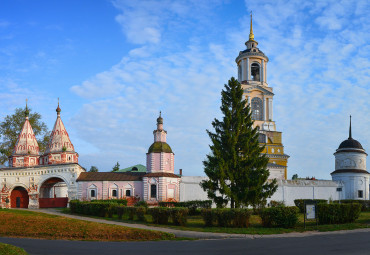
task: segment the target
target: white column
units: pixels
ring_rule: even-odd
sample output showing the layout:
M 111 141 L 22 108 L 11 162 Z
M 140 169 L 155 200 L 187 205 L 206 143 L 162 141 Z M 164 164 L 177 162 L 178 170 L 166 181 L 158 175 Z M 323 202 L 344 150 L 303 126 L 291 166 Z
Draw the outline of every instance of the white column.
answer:
M 262 58 L 261 67 L 261 80 L 260 78 L 261 82 L 264 82 L 264 61 Z
M 247 76 L 247 80 L 250 80 L 251 79 L 250 74 L 250 67 L 249 58 L 247 58 L 246 61 L 246 68 L 247 74 L 246 72 Z
M 266 99 L 263 95 L 263 109 L 264 107 L 263 112 L 263 120 L 266 121 L 266 116 L 267 118 L 266 109 L 267 111 L 266 107 L 267 109 L 266 104 Z
M 271 97 L 269 101 L 270 102 L 270 106 L 269 110 L 270 114 L 270 119 L 273 120 L 273 100 Z
M 246 73 L 247 71 L 245 61 L 246 63 L 245 59 L 242 59 L 241 63 L 242 67 L 242 74 L 241 81 L 242 81 L 246 80 Z

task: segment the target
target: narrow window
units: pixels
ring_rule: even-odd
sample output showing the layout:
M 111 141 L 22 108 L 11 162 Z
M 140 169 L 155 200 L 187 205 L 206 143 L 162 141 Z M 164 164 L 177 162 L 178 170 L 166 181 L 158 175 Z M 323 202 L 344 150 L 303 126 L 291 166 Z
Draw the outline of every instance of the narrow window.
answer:
M 125 195 L 126 197 L 130 197 L 131 195 L 131 190 L 126 190 Z
M 117 197 L 117 189 L 113 189 L 112 192 L 112 197 Z
M 157 191 L 157 185 L 155 184 L 151 184 L 151 198 L 156 198 L 157 197 L 157 193 L 156 195 Z
M 251 72 L 252 80 L 255 81 L 260 81 L 260 67 L 258 63 L 253 63 L 251 66 Z
M 91 190 L 90 195 L 92 198 L 95 197 L 96 197 L 96 191 L 95 190 Z
M 342 188 L 337 188 L 336 190 L 339 192 L 343 191 L 342 190 Z
M 255 120 L 263 120 L 263 104 L 261 99 L 257 97 L 254 97 L 251 101 L 252 119 Z
M 363 190 L 358 190 L 358 198 L 363 198 Z

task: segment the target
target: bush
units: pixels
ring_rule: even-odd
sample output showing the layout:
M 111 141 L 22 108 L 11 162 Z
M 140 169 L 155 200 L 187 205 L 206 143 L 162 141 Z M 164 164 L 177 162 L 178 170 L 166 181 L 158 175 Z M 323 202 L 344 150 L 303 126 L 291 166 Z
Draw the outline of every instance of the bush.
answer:
M 309 201 L 315 201 L 318 203 L 316 204 L 322 203 L 326 204 L 328 201 L 324 199 L 298 199 L 294 200 L 295 205 L 298 207 L 300 212 L 303 213 L 304 213 L 304 206 L 306 200 L 306 202 Z
M 201 214 L 203 218 L 204 224 L 205 222 L 205 227 L 212 227 L 214 222 L 216 218 L 216 216 L 213 209 L 202 209 L 201 212 Z
M 161 224 L 165 225 L 168 224 L 168 220 L 170 215 L 169 212 L 169 208 L 163 207 L 157 207 L 153 208 L 149 208 L 149 213 L 152 217 L 153 223 L 157 224 Z
M 183 226 L 185 226 L 187 222 L 187 217 L 189 210 L 190 209 L 184 208 L 180 208 L 176 207 L 178 208 L 172 208 L 170 209 L 172 221 L 174 225 Z
M 121 220 L 125 211 L 126 206 L 122 205 L 117 205 L 116 208 L 116 210 L 118 218 L 119 219 Z
M 348 223 L 353 222 L 359 217 L 361 210 L 361 204 L 357 203 L 341 204 L 334 203 L 332 204 L 320 204 L 319 203 L 317 212 L 319 224 L 333 224 Z
M 370 200 L 358 200 L 350 199 L 346 199 L 344 200 L 336 200 L 332 202 L 336 203 L 340 203 L 347 204 L 357 203 L 361 204 L 361 211 L 370 211 Z
M 148 208 L 148 205 L 146 201 L 140 201 L 136 202 L 134 206 L 137 207 L 143 207 Z
M 128 219 L 130 220 L 134 220 L 134 219 L 136 212 L 136 208 L 134 207 L 126 207 L 126 211 L 128 214 Z
M 272 207 L 285 206 L 284 201 L 279 201 L 271 200 L 270 203 L 271 208 Z
M 217 221 L 217 225 L 220 227 L 230 227 L 232 226 L 233 214 L 232 210 L 228 208 L 217 208 L 219 209 L 215 209 L 215 213 Z
M 136 215 L 139 221 L 143 221 L 145 222 L 146 220 L 145 215 L 147 211 L 147 208 L 143 207 L 145 206 L 140 206 L 138 207 L 134 207 L 136 212 Z
M 106 200 L 92 200 L 89 202 L 96 203 L 113 203 L 122 204 L 126 206 L 127 206 L 127 200 L 125 199 L 110 199 Z
M 114 209 L 117 204 L 118 203 L 97 202 L 83 202 L 76 200 L 71 200 L 70 203 L 71 212 L 74 213 L 101 217 L 105 217 L 107 216 L 112 217 L 115 210 L 116 209 Z
M 251 215 L 251 211 L 247 209 L 231 209 L 233 213 L 233 226 L 236 227 L 241 228 L 245 228 L 249 226 L 249 220 Z
M 298 214 L 299 210 L 296 206 L 293 206 L 289 207 L 277 207 L 265 208 L 260 211 L 260 216 L 262 221 L 262 225 L 265 227 L 274 227 L 291 228 L 295 226 L 297 224 L 298 220 Z
M 198 215 L 200 214 L 200 210 L 197 209 L 204 209 L 211 208 L 212 204 L 212 200 L 192 200 L 194 201 L 178 202 L 159 202 L 159 206 L 162 207 L 185 207 L 189 209 L 189 215 Z

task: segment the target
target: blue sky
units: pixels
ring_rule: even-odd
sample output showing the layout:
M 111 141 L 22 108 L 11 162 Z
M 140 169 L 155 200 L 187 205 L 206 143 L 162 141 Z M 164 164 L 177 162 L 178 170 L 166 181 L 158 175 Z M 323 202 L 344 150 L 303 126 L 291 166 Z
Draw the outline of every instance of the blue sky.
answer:
M 248 39 L 250 10 L 254 12 L 254 33 L 260 49 L 270 58 L 267 71 L 269 85 L 274 88 L 274 117 L 278 130 L 282 131 L 285 150 L 291 157 L 288 164 L 288 178 L 296 173 L 301 177 L 312 176 L 328 179 L 334 168 L 334 153 L 340 142 L 348 137 L 348 115 L 353 115 L 353 137 L 360 141 L 365 149 L 370 150 L 369 90 L 370 78 L 370 38 L 369 1 L 212 1 L 110 1 L 106 0 L 88 1 L 44 1 L 6 0 L 0 3 L 0 118 L 13 113 L 16 107 L 23 107 L 27 98 L 32 109 L 42 114 L 44 120 L 51 129 L 56 117 L 55 110 L 58 96 L 60 99 L 63 119 L 75 148 L 80 155 L 80 164 L 88 169 L 94 164 L 102 171 L 109 171 L 118 160 L 122 168 L 139 163 L 145 164 L 145 154 L 153 139 L 152 133 L 159 110 L 162 110 L 169 143 L 175 153 L 175 169 L 182 168 L 185 175 L 203 175 L 202 161 L 208 152 L 209 139 L 205 130 L 210 129 L 213 118 L 220 117 L 220 92 L 229 78 L 237 74 L 235 60 L 239 51 L 245 49 L 244 42 Z

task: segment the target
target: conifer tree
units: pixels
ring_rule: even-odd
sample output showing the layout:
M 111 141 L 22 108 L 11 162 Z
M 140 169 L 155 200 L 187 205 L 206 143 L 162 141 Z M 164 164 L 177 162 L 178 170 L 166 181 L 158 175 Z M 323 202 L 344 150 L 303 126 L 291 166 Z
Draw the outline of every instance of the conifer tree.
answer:
M 252 206 L 255 208 L 266 203 L 266 199 L 272 195 L 277 189 L 276 180 L 267 182 L 269 172 L 267 168 L 268 160 L 265 154 L 262 154 L 264 147 L 259 145 L 257 128 L 253 128 L 253 121 L 251 117 L 250 107 L 243 98 L 243 91 L 239 82 L 233 76 L 221 93 L 221 109 L 223 116 L 222 121 L 216 119 L 211 123 L 214 129 L 214 133 L 206 130 L 211 140 L 210 148 L 211 152 L 203 162 L 204 166 L 204 170 L 209 179 L 201 183 L 202 188 L 207 191 L 208 197 L 214 201 L 218 207 L 222 207 L 230 202 L 231 207 Z
M 120 170 L 120 165 L 118 161 L 112 169 L 112 172 L 116 172 Z

